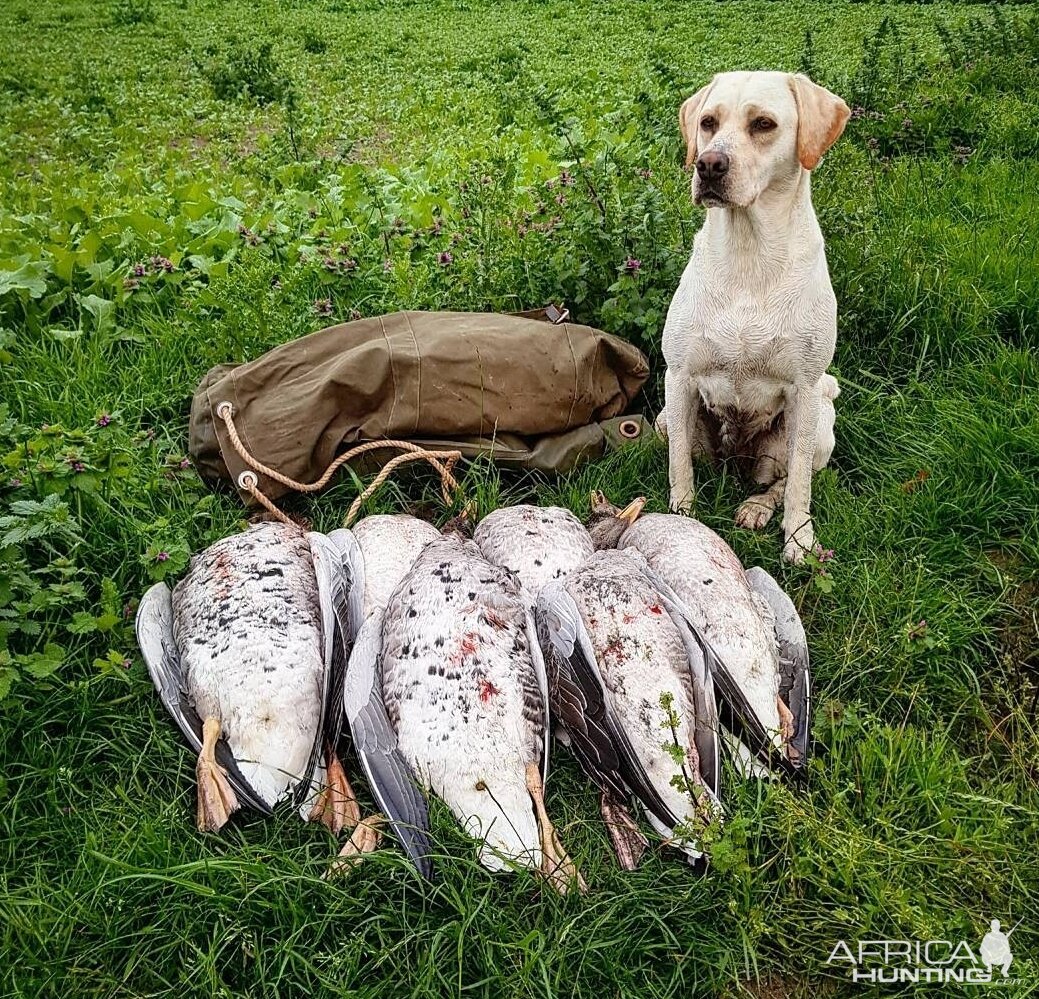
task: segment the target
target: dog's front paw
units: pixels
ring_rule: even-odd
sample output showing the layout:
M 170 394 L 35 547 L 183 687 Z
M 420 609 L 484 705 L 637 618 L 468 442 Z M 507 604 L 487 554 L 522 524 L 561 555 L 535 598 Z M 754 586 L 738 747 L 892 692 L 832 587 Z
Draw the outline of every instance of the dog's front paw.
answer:
M 812 523 L 809 521 L 804 523 L 792 534 L 788 536 L 784 548 L 783 556 L 786 561 L 793 564 L 802 564 L 806 555 L 815 548 L 815 539 Z
M 670 493 L 669 509 L 674 513 L 685 514 L 691 513 L 694 503 L 694 494 L 692 489 L 684 488 L 673 488 Z
M 735 522 L 737 526 L 753 530 L 759 530 L 765 527 L 771 519 L 775 509 L 768 494 L 762 494 L 750 497 L 739 506 L 735 515 Z

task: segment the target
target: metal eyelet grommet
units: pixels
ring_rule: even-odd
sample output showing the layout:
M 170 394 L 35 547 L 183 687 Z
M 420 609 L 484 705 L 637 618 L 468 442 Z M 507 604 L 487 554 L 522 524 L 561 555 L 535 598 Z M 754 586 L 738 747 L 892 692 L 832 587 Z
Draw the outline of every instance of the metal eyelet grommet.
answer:
M 243 490 L 248 491 L 258 485 L 258 477 L 253 471 L 245 470 L 238 475 L 237 483 L 239 488 Z
M 233 415 L 233 405 L 228 401 L 222 401 L 217 404 L 215 412 L 218 418 L 223 419 L 229 416 Z
M 631 440 L 639 438 L 641 434 L 641 425 L 637 420 L 631 419 L 621 421 L 618 427 L 618 431 L 623 438 Z

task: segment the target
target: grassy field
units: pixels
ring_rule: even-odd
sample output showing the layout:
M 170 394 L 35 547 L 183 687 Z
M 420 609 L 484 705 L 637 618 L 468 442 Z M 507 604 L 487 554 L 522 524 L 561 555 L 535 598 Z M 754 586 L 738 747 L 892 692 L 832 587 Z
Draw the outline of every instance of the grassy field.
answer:
M 2 996 L 551 996 L 838 995 L 852 991 L 846 968 L 825 963 L 838 938 L 965 939 L 975 948 L 993 916 L 1013 927 L 1015 997 L 1039 988 L 1039 358 L 1039 18 L 1025 7 L 795 2 L 293 2 L 4 0 L 0 44 L 0 988 Z M 265 822 L 243 815 L 216 838 L 192 828 L 193 764 L 161 710 L 132 641 L 134 602 L 151 580 L 181 573 L 191 552 L 236 528 L 243 513 L 233 498 L 209 494 L 185 460 L 188 398 L 210 364 L 243 359 L 331 322 L 405 307 L 509 310 L 564 299 L 578 318 L 634 339 L 656 363 L 644 408 L 659 407 L 661 322 L 702 215 L 690 202 L 675 109 L 714 72 L 735 67 L 804 70 L 848 99 L 855 117 L 813 181 L 840 309 L 838 451 L 815 485 L 816 532 L 836 557 L 824 567 L 781 568 L 778 526 L 758 537 L 731 525 L 743 488 L 730 473 L 701 476 L 697 512 L 746 558 L 780 574 L 806 619 L 817 685 L 817 755 L 807 791 L 752 783 L 735 787 L 727 828 L 706 878 L 657 850 L 634 876 L 617 871 L 589 789 L 564 751 L 557 753 L 548 804 L 592 891 L 561 901 L 530 876 L 490 877 L 442 809 L 434 814 L 443 882 L 427 892 L 392 847 L 338 884 L 320 880 L 337 843 L 284 812 Z M 484 509 L 529 494 L 581 508 L 589 487 L 666 502 L 666 450 L 652 442 L 551 484 L 472 468 L 465 483 Z M 439 510 L 434 483 L 419 475 L 382 493 L 377 508 Z M 348 479 L 302 509 L 326 529 L 339 523 L 357 488 Z

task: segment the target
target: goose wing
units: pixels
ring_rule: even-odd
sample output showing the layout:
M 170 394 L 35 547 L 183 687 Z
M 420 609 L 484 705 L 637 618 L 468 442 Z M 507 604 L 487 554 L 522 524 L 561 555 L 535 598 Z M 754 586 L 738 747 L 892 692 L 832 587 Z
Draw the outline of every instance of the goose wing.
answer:
M 638 552 L 645 575 L 656 588 L 673 616 L 684 623 L 683 631 L 687 631 L 702 651 L 706 667 L 713 680 L 724 706 L 727 710 L 723 719 L 727 728 L 739 737 L 761 763 L 767 767 L 776 763 L 786 773 L 791 774 L 794 769 L 788 758 L 777 753 L 773 738 L 730 670 L 697 626 L 688 610 L 675 592 Z
M 747 570 L 745 575 L 752 590 L 760 595 L 771 607 L 776 617 L 775 631 L 779 652 L 781 674 L 779 694 L 794 716 L 794 734 L 790 741 L 793 765 L 801 770 L 807 765 L 810 746 L 811 677 L 806 633 L 794 603 L 773 577 L 762 568 L 754 566 Z
M 525 632 L 528 646 L 536 675 L 541 704 L 542 732 L 542 783 L 546 786 L 549 772 L 551 731 L 549 691 L 549 684 L 545 660 L 534 617 L 528 609 L 526 613 Z
M 417 785 L 413 773 L 398 748 L 396 734 L 388 719 L 383 698 L 379 661 L 382 647 L 383 610 L 373 611 L 357 635 L 349 661 L 343 702 L 355 749 L 375 797 L 409 856 L 422 876 L 428 879 L 432 877 L 432 846 L 428 835 L 429 821 L 426 802 Z
M 163 704 L 195 753 L 201 751 L 203 723 L 187 695 L 181 658 L 173 636 L 172 592 L 165 583 L 156 583 L 147 592 L 140 603 L 135 622 L 136 638 L 150 676 Z M 216 743 L 215 754 L 217 762 L 225 771 L 229 782 L 238 798 L 263 815 L 272 815 L 272 810 L 249 784 L 242 774 L 224 739 Z
M 326 746 L 334 750 L 341 734 L 343 719 L 343 692 L 348 658 L 360 612 L 352 613 L 351 597 L 355 592 L 356 570 L 351 571 L 351 560 L 357 546 L 347 530 L 333 532 L 335 537 L 310 531 L 307 536 L 312 558 L 321 623 L 323 672 L 322 706 L 318 732 L 306 766 L 296 787 L 294 801 L 297 807 L 309 812 L 308 802 L 314 792 L 313 782 Z M 359 578 L 363 589 L 363 575 Z
M 538 604 L 538 622 L 555 667 L 553 703 L 571 738 L 572 746 L 586 773 L 602 790 L 619 801 L 626 801 L 630 792 L 663 824 L 674 828 L 681 821 L 660 798 L 635 752 L 620 720 L 610 705 L 595 652 L 576 603 L 560 581 L 548 585 L 542 590 Z
M 664 597 L 665 607 L 678 630 L 686 651 L 690 670 L 696 715 L 694 729 L 694 739 L 699 759 L 701 779 L 717 800 L 721 801 L 721 744 L 718 708 L 713 676 L 703 649 L 687 619 L 671 605 L 670 598 Z

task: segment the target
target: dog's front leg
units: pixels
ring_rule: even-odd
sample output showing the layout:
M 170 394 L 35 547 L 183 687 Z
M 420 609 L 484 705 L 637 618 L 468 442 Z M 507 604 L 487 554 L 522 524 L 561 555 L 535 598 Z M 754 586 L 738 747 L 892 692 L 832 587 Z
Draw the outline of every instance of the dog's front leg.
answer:
M 788 468 L 784 502 L 784 515 L 783 522 L 785 542 L 784 557 L 788 562 L 801 563 L 805 554 L 813 549 L 815 542 L 810 510 L 812 478 L 820 403 L 821 387 L 818 381 L 814 384 L 797 386 L 788 396 L 787 404 L 788 454 Z
M 665 373 L 665 406 L 668 446 L 670 497 L 670 508 L 676 512 L 690 512 L 694 499 L 694 488 L 692 462 L 692 442 L 695 438 L 700 402 L 699 393 L 693 380 L 688 373 L 668 367 Z

